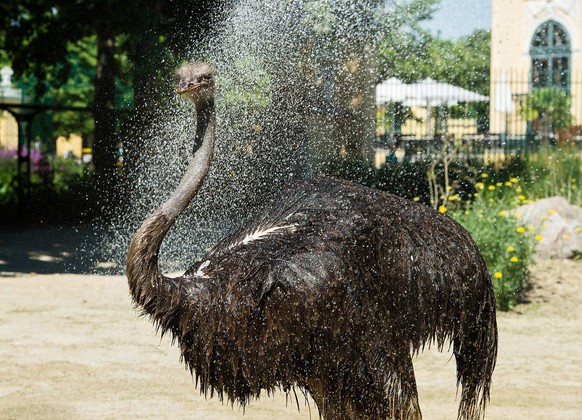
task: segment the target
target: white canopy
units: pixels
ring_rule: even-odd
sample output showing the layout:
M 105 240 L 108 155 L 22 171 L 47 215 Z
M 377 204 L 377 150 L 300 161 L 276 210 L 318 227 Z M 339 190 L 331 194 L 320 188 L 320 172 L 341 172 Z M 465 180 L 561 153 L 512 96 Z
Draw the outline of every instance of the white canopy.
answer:
M 459 102 L 476 102 L 489 101 L 488 97 L 451 84 L 436 81 L 429 78 L 422 81 L 408 85 L 408 94 L 406 103 L 409 105 L 432 106 L 450 106 L 455 105 Z
M 387 80 L 376 86 L 376 104 L 383 104 L 389 102 L 403 102 L 407 97 L 408 90 L 408 86 L 396 78 L 391 78 Z
M 429 78 L 416 83 L 408 85 L 395 78 L 391 78 L 376 86 L 376 104 L 382 104 L 389 102 L 401 102 L 405 105 L 410 106 L 419 106 L 427 108 L 427 134 L 431 135 L 431 108 L 438 106 L 453 106 L 460 102 L 481 102 L 488 101 L 489 97 L 448 83 L 440 82 Z
M 395 78 L 391 78 L 376 86 L 376 100 L 377 104 L 384 104 L 387 102 L 401 102 L 405 105 L 410 106 L 418 106 L 427 108 L 427 134 L 431 134 L 431 108 L 438 106 L 453 106 L 460 102 L 476 102 L 489 101 L 488 97 L 451 84 L 436 81 L 429 78 L 413 84 L 405 84 Z
M 406 105 L 411 106 L 426 106 L 430 107 L 439 106 L 450 106 L 455 105 L 459 102 L 473 102 L 488 101 L 489 97 L 443 82 L 439 82 L 429 78 L 414 84 L 406 84 L 395 78 L 391 78 L 376 86 L 376 100 L 377 104 L 383 104 L 387 102 L 402 102 Z

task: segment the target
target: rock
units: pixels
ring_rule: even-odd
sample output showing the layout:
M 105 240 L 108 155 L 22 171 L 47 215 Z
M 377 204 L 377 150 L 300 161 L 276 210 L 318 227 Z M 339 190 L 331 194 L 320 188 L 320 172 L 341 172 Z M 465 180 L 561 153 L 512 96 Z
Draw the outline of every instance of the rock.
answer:
M 524 205 L 510 211 L 511 214 L 519 213 L 518 221 L 525 227 L 533 226 L 535 234 L 541 235 L 542 239 L 536 242 L 535 254 L 538 258 L 547 259 L 572 258 L 582 253 L 582 207 L 569 204 L 565 198 L 557 196 L 540 200 L 530 204 Z

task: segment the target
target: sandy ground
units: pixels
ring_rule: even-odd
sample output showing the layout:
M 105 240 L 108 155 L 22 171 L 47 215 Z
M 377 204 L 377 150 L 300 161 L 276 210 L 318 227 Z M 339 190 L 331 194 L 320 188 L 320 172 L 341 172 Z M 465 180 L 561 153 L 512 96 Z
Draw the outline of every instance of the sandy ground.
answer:
M 294 396 L 288 402 L 284 393 L 263 397 L 246 407 L 246 411 L 200 395 L 190 375 L 180 363 L 178 349 L 167 339 L 160 340 L 148 320 L 138 317 L 130 302 L 125 277 L 58 273 L 64 259 L 74 256 L 74 248 L 69 249 L 54 237 L 43 242 L 30 234 L 24 237 L 16 232 L 1 232 L 0 237 L 0 419 L 62 418 L 67 419 L 144 418 L 237 419 L 280 419 L 319 418 L 313 403 L 299 395 L 299 413 Z M 533 267 L 533 287 L 529 294 L 530 304 L 518 306 L 514 312 L 499 314 L 500 349 L 487 419 L 582 419 L 582 261 L 542 261 Z M 424 419 L 455 419 L 458 401 L 456 397 L 454 362 L 450 354 L 429 350 L 414 361 Z

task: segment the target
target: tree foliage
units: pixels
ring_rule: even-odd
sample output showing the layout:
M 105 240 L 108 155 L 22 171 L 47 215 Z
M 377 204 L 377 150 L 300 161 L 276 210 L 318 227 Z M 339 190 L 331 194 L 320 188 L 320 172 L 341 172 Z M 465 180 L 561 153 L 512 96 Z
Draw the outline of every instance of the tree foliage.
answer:
M 490 58 L 490 32 L 485 30 L 477 30 L 469 36 L 463 37 L 456 41 L 441 38 L 421 29 L 414 30 L 410 29 L 388 36 L 381 40 L 378 50 L 378 72 L 380 80 L 395 77 L 407 83 L 429 78 L 453 84 L 485 95 L 489 94 L 490 85 L 489 80 Z
M 528 121 L 533 122 L 534 126 L 534 131 L 538 132 L 546 139 L 556 131 L 570 128 L 574 120 L 571 110 L 572 104 L 572 98 L 570 94 L 556 87 L 546 87 L 531 90 L 525 97 L 520 111 L 523 118 Z
M 430 42 L 432 38 L 431 34 L 422 27 L 422 23 L 431 19 L 441 0 L 409 0 L 404 2 L 394 1 L 390 3 L 386 14 L 385 31 L 378 45 L 377 53 L 378 75 L 379 81 L 395 77 L 407 83 L 421 79 L 425 73 L 418 66 L 418 62 L 426 58 L 426 47 Z
M 0 59 L 8 58 L 17 74 L 29 81 L 44 81 L 36 84 L 36 103 L 43 99 L 91 107 L 95 124 L 94 130 L 93 153 L 97 177 L 104 182 L 105 191 L 115 167 L 116 128 L 119 124 L 118 105 L 132 101 L 120 86 L 138 85 L 139 89 L 135 91 L 135 105 L 146 109 L 150 96 L 156 94 L 160 71 L 167 72 L 162 63 L 173 66 L 172 62 L 162 59 L 167 56 L 181 57 L 180 51 L 188 50 L 184 47 L 198 38 L 210 25 L 212 12 L 218 1 L 192 0 L 188 1 L 162 0 L 17 0 L 7 0 L 0 4 L 0 19 L 3 29 Z M 82 131 L 90 129 L 90 123 L 79 121 Z M 75 89 L 65 90 L 73 81 L 79 84 Z M 67 125 L 63 115 L 60 126 L 64 129 Z M 85 89 L 87 81 L 93 84 L 93 89 Z M 72 125 L 74 118 L 68 120 Z
M 377 51 L 378 73 L 378 82 L 395 76 L 407 84 L 428 78 L 458 86 L 489 96 L 490 84 L 490 31 L 477 30 L 470 35 L 456 40 L 441 39 L 439 35 L 434 35 L 422 28 L 422 22 L 431 19 L 439 0 L 411 0 L 395 9 L 395 16 L 393 20 L 393 27 L 380 42 Z M 449 116 L 457 118 L 476 117 L 480 128 L 486 131 L 490 104 L 486 102 L 470 103 L 465 107 L 452 107 Z M 438 109 L 434 112 L 445 112 Z

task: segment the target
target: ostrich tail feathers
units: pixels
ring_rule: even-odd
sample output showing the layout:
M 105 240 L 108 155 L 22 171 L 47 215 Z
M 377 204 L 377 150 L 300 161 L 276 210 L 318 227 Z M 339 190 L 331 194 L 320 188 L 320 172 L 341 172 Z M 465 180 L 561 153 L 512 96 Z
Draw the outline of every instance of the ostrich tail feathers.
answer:
M 480 301 L 481 305 L 471 324 L 465 327 L 462 335 L 454 340 L 454 352 L 457 364 L 457 386 L 461 385 L 461 400 L 458 413 L 458 420 L 468 420 L 484 418 L 486 406 L 490 398 L 490 389 L 497 356 L 498 342 L 494 293 L 486 267 L 484 267 L 483 278 L 483 283 L 490 286 L 483 289 L 483 295 Z

